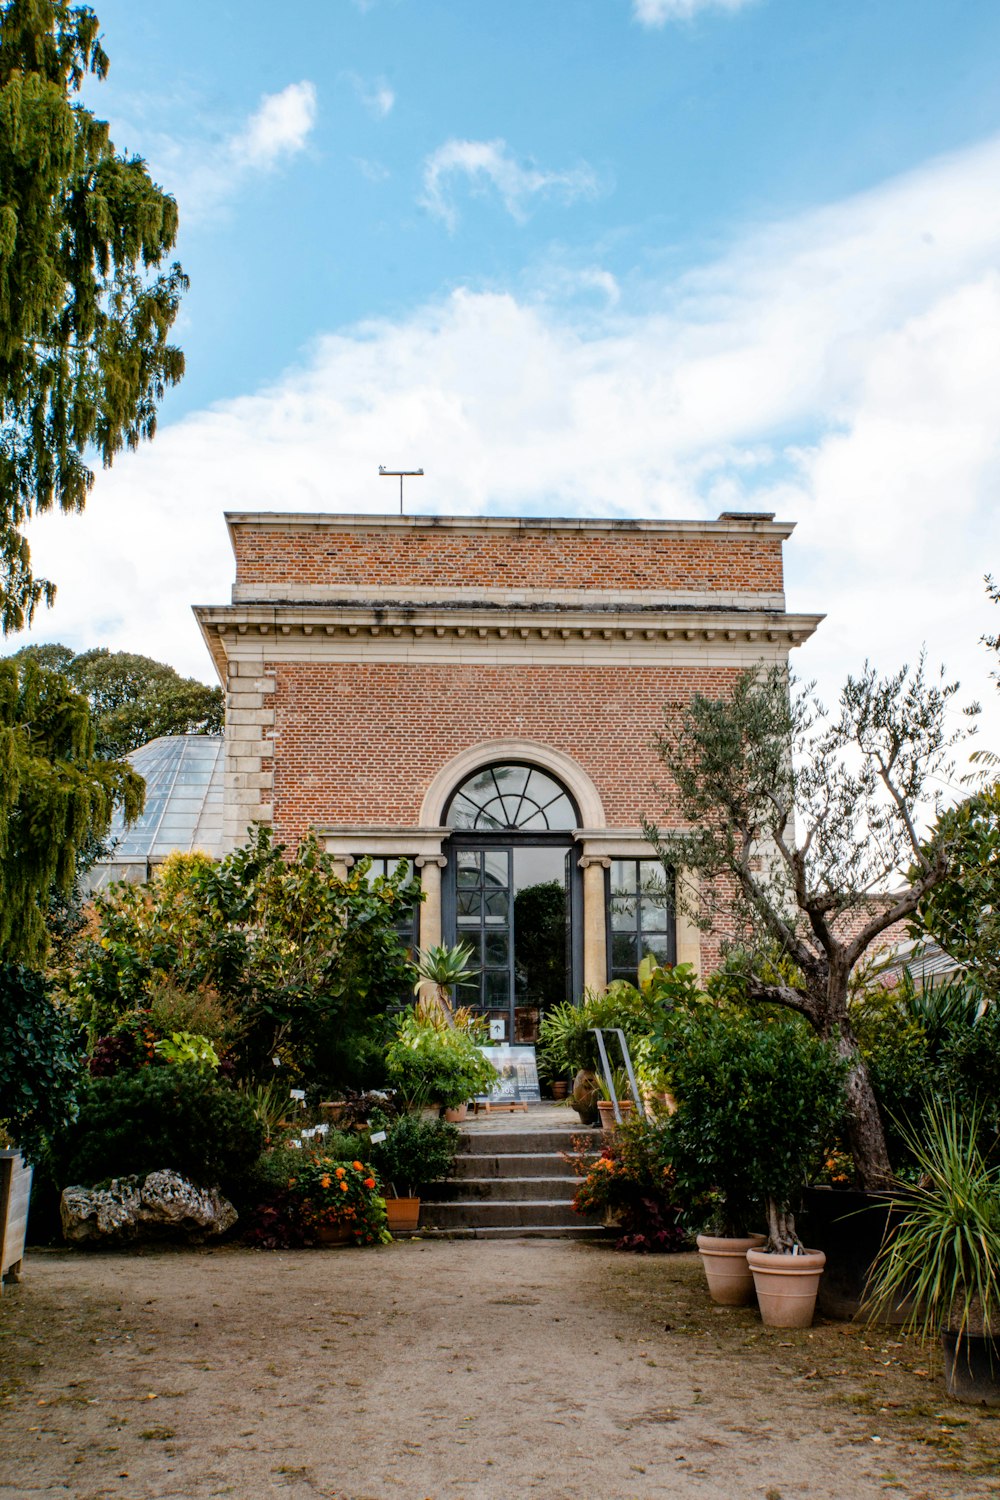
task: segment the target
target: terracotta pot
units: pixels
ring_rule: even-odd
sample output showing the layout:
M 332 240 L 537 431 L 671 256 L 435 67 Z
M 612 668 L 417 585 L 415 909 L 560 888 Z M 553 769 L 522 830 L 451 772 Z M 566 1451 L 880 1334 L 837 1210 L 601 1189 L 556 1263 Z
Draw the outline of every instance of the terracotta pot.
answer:
M 615 1118 L 613 1102 L 599 1099 L 597 1105 L 602 1129 L 606 1131 L 613 1131 L 618 1128 L 618 1123 Z M 631 1117 L 634 1111 L 634 1103 L 630 1100 L 618 1100 L 618 1106 L 623 1123 Z
M 958 1401 L 1000 1407 L 1000 1339 L 979 1335 L 965 1335 L 957 1345 L 957 1334 L 945 1332 L 942 1336 L 946 1386 L 949 1396 Z
M 413 1232 L 418 1228 L 420 1201 L 418 1196 L 410 1197 L 389 1197 L 385 1199 L 386 1210 L 389 1232 L 394 1235 Z
M 345 1245 L 351 1242 L 351 1230 L 345 1225 L 324 1225 L 318 1227 L 315 1232 L 316 1244 L 326 1247 Z
M 598 1096 L 596 1077 L 592 1070 L 580 1069 L 574 1079 L 571 1101 L 583 1125 L 596 1125 L 599 1119 L 597 1104 Z
M 551 1088 L 552 1098 L 555 1100 L 563 1100 L 567 1097 L 568 1091 L 568 1082 L 564 1079 L 553 1081 Z
M 444 1108 L 443 1113 L 443 1118 L 448 1122 L 456 1124 L 460 1123 L 466 1119 L 467 1115 L 468 1107 L 467 1103 L 463 1103 L 458 1106 Z
M 800 1254 L 771 1253 L 751 1248 L 745 1254 L 751 1270 L 762 1319 L 765 1325 L 782 1328 L 808 1328 L 812 1323 L 819 1284 L 826 1258 L 822 1251 L 807 1250 Z
M 754 1299 L 754 1283 L 746 1252 L 765 1244 L 765 1236 L 756 1234 L 743 1238 L 698 1235 L 696 1241 L 712 1300 L 718 1304 L 728 1306 L 750 1305 Z

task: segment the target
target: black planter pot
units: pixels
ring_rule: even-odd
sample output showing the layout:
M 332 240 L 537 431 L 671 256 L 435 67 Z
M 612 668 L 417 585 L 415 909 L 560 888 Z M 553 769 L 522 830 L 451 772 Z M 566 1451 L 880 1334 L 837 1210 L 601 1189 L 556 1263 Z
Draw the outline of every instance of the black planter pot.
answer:
M 942 1340 L 944 1355 L 946 1388 L 951 1398 L 963 1402 L 1000 1407 L 1000 1339 L 968 1334 L 958 1343 L 957 1334 L 943 1333 Z
M 872 1266 L 881 1246 L 889 1223 L 892 1199 L 889 1193 L 819 1187 L 805 1189 L 797 1224 L 804 1243 L 827 1254 L 826 1265 L 817 1300 L 817 1312 L 829 1318 L 850 1319 L 859 1312 Z M 884 1321 L 903 1321 L 903 1314 L 887 1316 Z
M 970 1401 L 977 1406 L 1000 1406 L 1000 1340 L 985 1338 L 980 1334 L 967 1334 L 959 1344 L 958 1334 L 942 1334 L 942 1346 L 945 1351 L 945 1383 L 953 1401 Z

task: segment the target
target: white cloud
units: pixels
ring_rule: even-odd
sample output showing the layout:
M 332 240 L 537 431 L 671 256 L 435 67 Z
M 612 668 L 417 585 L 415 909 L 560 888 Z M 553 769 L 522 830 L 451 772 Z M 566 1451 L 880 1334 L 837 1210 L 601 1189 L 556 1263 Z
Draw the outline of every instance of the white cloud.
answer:
M 315 123 L 317 102 L 315 86 L 308 80 L 286 86 L 278 93 L 263 96 L 259 106 L 243 128 L 227 141 L 227 153 L 235 166 L 249 170 L 271 170 L 284 159 L 296 155 L 303 149 Z
M 233 575 L 222 513 L 226 509 L 392 510 L 378 464 L 426 469 L 408 493 L 408 507 L 437 513 L 713 516 L 724 508 L 772 509 L 800 525 L 786 549 L 790 607 L 829 613 L 816 638 L 798 656 L 802 674 L 817 675 L 828 697 L 844 672 L 870 657 L 885 668 L 914 659 L 923 641 L 989 706 L 1000 749 L 1000 704 L 978 636 L 1000 625 L 982 590 L 982 573 L 1000 570 L 1000 158 L 1000 138 L 927 166 L 882 188 L 747 236 L 722 258 L 662 288 L 654 310 L 543 300 L 462 290 L 397 322 L 374 322 L 319 338 L 303 364 L 266 389 L 187 418 L 99 477 L 83 518 L 43 517 L 31 529 L 36 566 L 61 586 L 55 611 L 39 618 L 39 634 L 81 645 L 131 646 L 206 676 L 210 669 L 188 611 L 191 603 L 225 600 Z
M 365 109 L 377 120 L 385 119 L 393 108 L 396 101 L 396 95 L 383 77 L 368 82 L 356 74 L 346 75 Z
M 735 12 L 754 2 L 754 0 L 633 0 L 633 15 L 640 24 L 648 27 L 661 28 L 669 21 L 690 19 L 701 11 L 716 10 Z
M 450 139 L 428 157 L 424 166 L 422 203 L 431 213 L 445 222 L 450 229 L 455 229 L 458 215 L 450 195 L 450 189 L 456 178 L 464 178 L 471 191 L 480 194 L 489 185 L 498 193 L 505 208 L 516 221 L 525 222 L 529 201 L 540 196 L 554 196 L 567 204 L 579 198 L 597 196 L 598 184 L 593 172 L 585 165 L 561 172 L 545 170 L 534 165 L 521 165 L 513 158 L 505 140 L 481 141 Z
M 170 184 L 186 223 L 211 217 L 240 191 L 243 185 L 261 172 L 274 172 L 305 149 L 315 124 L 317 112 L 317 96 L 314 83 L 305 80 L 263 96 L 257 108 L 239 128 L 213 145 L 203 139 L 162 139 L 151 151 L 154 174 Z

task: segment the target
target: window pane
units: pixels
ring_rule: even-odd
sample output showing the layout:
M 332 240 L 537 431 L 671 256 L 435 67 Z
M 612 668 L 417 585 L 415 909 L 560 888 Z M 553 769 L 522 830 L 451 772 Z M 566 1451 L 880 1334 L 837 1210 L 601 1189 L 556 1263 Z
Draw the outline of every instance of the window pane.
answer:
M 486 1005 L 492 1007 L 506 1007 L 509 1002 L 509 977 L 507 971 L 487 971 L 484 975 L 484 1000 Z
M 643 934 L 642 946 L 644 955 L 651 954 L 658 964 L 662 966 L 670 963 L 670 947 L 667 934 L 650 936 Z
M 506 929 L 494 931 L 486 931 L 484 942 L 485 950 L 484 954 L 486 966 L 494 967 L 502 967 L 506 968 L 509 962 L 509 935 Z
M 631 860 L 627 861 L 617 860 L 611 862 L 610 877 L 612 890 L 616 892 L 634 892 L 636 888 L 636 862 Z
M 657 900 L 644 897 L 641 903 L 641 925 L 643 933 L 665 933 L 668 925 L 669 912 L 665 898 Z
M 486 894 L 485 903 L 485 913 L 486 921 L 490 923 L 506 922 L 508 918 L 509 902 L 506 892 L 493 891 Z
M 610 913 L 612 930 L 635 931 L 637 924 L 637 901 L 634 895 L 622 895 L 612 891 Z
M 478 922 L 481 911 L 482 897 L 480 891 L 466 889 L 458 891 L 456 901 L 456 913 L 459 921 L 471 921 Z
M 509 828 L 568 829 L 576 827 L 577 817 L 570 798 L 556 780 L 536 768 L 513 764 L 499 764 L 477 772 L 463 783 L 452 799 L 447 818 L 448 826 L 457 828 L 505 829 Z
M 505 889 L 508 885 L 508 857 L 506 853 L 487 852 L 484 856 L 484 884 L 491 886 L 497 886 Z
M 622 933 L 612 933 L 612 969 L 617 970 L 627 970 L 636 971 L 638 967 L 637 939 L 634 935 Z

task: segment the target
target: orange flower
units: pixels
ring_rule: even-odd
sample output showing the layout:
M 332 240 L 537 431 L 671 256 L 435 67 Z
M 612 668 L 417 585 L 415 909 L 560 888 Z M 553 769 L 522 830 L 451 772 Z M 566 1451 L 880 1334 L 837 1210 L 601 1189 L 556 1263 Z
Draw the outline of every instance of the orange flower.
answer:
M 345 1169 L 341 1167 L 337 1167 L 335 1170 L 335 1175 L 340 1179 L 344 1178 L 346 1175 Z
M 364 1184 L 366 1188 L 370 1189 L 374 1189 L 376 1185 L 375 1178 L 369 1177 L 364 1180 Z
M 340 1184 L 341 1191 L 346 1192 L 348 1191 L 348 1185 L 345 1181 L 341 1181 Z
M 320 1185 L 325 1189 L 331 1187 L 331 1179 L 329 1175 L 324 1175 L 320 1180 Z
M 363 1169 L 363 1164 L 359 1161 L 355 1161 L 351 1164 L 355 1170 L 362 1171 Z

